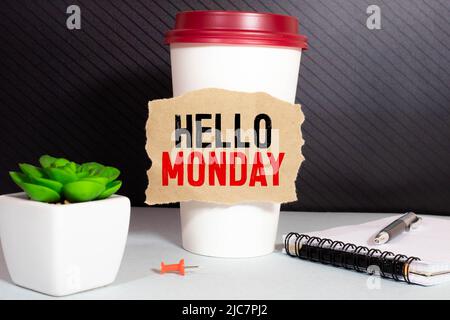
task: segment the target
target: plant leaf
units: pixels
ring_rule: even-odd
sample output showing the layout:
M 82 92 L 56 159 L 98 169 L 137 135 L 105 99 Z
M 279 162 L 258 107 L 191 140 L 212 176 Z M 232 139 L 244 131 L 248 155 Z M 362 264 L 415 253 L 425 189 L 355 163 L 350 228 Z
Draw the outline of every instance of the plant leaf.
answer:
M 64 167 L 65 170 L 69 170 L 73 172 L 76 172 L 77 170 L 77 166 L 75 162 L 68 162 Z
M 73 172 L 69 170 L 65 170 L 61 168 L 46 168 L 45 171 L 49 177 L 53 180 L 57 181 L 64 185 L 75 181 L 77 180 L 77 175 Z
M 29 179 L 24 173 L 11 171 L 9 174 L 12 180 L 13 180 L 20 188 L 22 183 L 26 183 L 29 182 Z
M 47 168 L 51 166 L 57 159 L 51 156 L 48 155 L 44 155 L 40 157 L 39 161 L 40 163 L 43 168 Z
M 64 196 L 71 202 L 83 202 L 90 201 L 95 199 L 105 190 L 105 186 L 101 184 L 95 182 L 89 181 L 78 181 L 69 183 L 64 186 L 63 189 Z
M 114 167 L 108 166 L 106 167 L 105 167 L 100 171 L 99 176 L 108 178 L 108 182 L 111 182 L 118 178 L 120 174 L 120 170 Z
M 79 180 L 84 178 L 87 177 L 88 177 L 89 173 L 86 171 L 80 171 L 76 173 L 77 179 L 79 179 Z
M 31 184 L 29 183 L 23 183 L 22 182 L 21 187 L 31 199 L 36 201 L 52 203 L 56 202 L 60 200 L 60 195 L 56 192 L 53 190 L 43 186 Z
M 100 199 L 105 199 L 116 193 L 120 188 L 122 184 L 122 181 L 118 180 L 116 181 L 110 182 L 106 187 L 106 189 L 99 195 L 97 199 L 102 200 Z
M 40 185 L 51 189 L 53 190 L 59 194 L 61 193 L 63 186 L 63 184 L 57 181 L 44 178 L 42 178 L 30 177 L 31 182 L 36 185 Z
M 107 185 L 109 181 L 108 178 L 99 176 L 87 176 L 89 177 L 81 178 L 80 181 L 88 181 L 95 182 L 101 184 L 105 186 Z
M 90 174 L 88 175 L 94 175 L 99 173 L 104 167 L 102 164 L 95 162 L 90 162 L 86 163 L 83 163 L 81 166 L 81 171 L 86 171 Z
M 57 159 L 53 162 L 52 167 L 60 168 L 61 167 L 65 167 L 69 162 L 70 161 L 64 158 L 59 158 Z
M 36 166 L 24 163 L 20 163 L 19 166 L 22 172 L 26 174 L 27 176 L 32 177 L 39 177 L 37 178 L 43 177 L 44 174 L 43 173 L 41 168 L 36 167 Z

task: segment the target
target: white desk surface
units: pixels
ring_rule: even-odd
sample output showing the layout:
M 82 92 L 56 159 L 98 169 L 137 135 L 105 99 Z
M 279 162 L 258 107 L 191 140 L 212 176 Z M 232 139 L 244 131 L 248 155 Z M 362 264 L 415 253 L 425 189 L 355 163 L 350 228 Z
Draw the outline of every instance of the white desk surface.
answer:
M 244 299 L 450 299 L 450 283 L 433 287 L 423 287 L 385 279 L 379 280 L 379 288 L 371 290 L 367 284 L 369 277 L 365 274 L 292 258 L 280 252 L 281 242 L 281 235 L 290 231 L 307 232 L 343 225 L 360 223 L 380 218 L 386 214 L 349 213 L 282 212 L 280 220 L 277 250 L 272 254 L 261 257 L 245 259 L 227 259 L 206 257 L 193 254 L 182 249 L 180 231 L 179 210 L 166 208 L 133 208 L 129 236 L 126 249 L 119 274 L 115 282 L 109 286 L 57 299 Z M 12 284 L 2 254 L 0 250 L 0 299 L 56 299 L 51 297 L 16 286 Z M 186 264 L 199 265 L 200 269 L 193 269 L 185 277 L 175 274 L 160 275 L 157 271 L 162 260 L 168 263 L 176 263 L 181 258 L 185 258 Z

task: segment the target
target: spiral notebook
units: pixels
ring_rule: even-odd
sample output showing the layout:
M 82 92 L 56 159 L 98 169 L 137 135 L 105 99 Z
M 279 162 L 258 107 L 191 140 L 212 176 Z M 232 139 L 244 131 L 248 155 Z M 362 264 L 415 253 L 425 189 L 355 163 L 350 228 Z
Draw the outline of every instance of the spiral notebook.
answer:
M 291 256 L 311 261 L 323 263 L 356 271 L 379 274 L 381 276 L 400 281 L 427 286 L 439 284 L 450 281 L 450 220 L 431 217 L 423 217 L 423 221 L 419 228 L 402 234 L 383 245 L 374 244 L 374 238 L 378 231 L 402 215 L 398 215 L 356 225 L 344 226 L 306 234 L 301 234 L 293 232 L 283 236 L 284 252 Z

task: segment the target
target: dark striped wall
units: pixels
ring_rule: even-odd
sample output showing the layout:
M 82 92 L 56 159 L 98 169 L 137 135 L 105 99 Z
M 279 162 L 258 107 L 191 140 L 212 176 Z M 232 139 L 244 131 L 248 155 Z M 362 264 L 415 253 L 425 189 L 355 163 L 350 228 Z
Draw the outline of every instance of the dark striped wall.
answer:
M 303 131 L 306 143 L 303 149 L 306 158 L 298 178 L 299 202 L 286 205 L 286 209 L 300 210 L 355 211 L 402 211 L 407 209 L 433 213 L 450 212 L 450 0 L 379 0 L 201 1 L 158 1 L 142 0 L 124 1 L 34 0 L 22 1 L 4 0 L 0 5 L 0 194 L 17 190 L 7 177 L 7 171 L 13 169 L 19 161 L 32 162 L 42 153 L 66 156 L 78 161 L 96 160 L 121 167 L 125 184 L 123 190 L 137 206 L 143 203 L 146 184 L 146 170 L 150 164 L 144 149 L 145 139 L 144 127 L 147 115 L 147 100 L 171 96 L 170 65 L 168 47 L 163 44 L 163 34 L 173 25 L 176 12 L 183 10 L 208 9 L 259 11 L 299 16 L 302 32 L 310 38 L 310 50 L 303 55 L 297 97 L 306 115 Z M 66 26 L 66 8 L 72 4 L 79 5 L 82 11 L 81 30 L 68 30 Z M 373 3 L 381 8 L 381 30 L 370 30 L 366 27 L 367 7 Z

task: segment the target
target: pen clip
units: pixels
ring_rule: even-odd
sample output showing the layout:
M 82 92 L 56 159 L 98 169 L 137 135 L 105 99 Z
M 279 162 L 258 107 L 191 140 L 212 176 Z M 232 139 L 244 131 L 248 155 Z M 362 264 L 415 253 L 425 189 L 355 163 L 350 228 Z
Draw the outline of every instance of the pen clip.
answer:
M 398 219 L 403 220 L 403 221 L 406 225 L 406 231 L 410 231 L 410 229 L 414 229 L 413 230 L 417 229 L 421 222 L 422 218 L 417 216 L 414 212 L 408 212 Z
M 409 229 L 415 230 L 420 226 L 422 222 L 422 218 L 417 216 L 417 219 L 410 224 Z

